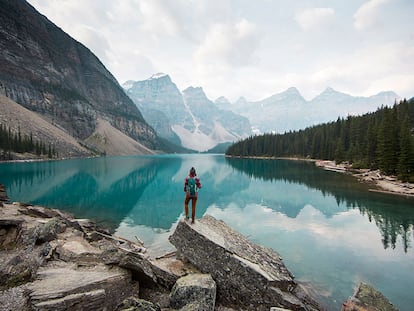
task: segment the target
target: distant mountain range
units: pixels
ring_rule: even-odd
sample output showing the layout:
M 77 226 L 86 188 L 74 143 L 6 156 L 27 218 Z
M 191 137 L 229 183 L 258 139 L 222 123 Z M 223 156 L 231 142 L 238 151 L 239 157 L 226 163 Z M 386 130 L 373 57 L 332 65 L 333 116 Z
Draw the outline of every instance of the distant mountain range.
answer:
M 220 97 L 214 101 L 219 109 L 226 110 L 239 114 L 248 118 L 255 133 L 263 133 L 268 132 L 283 133 L 287 131 L 303 129 L 310 126 L 326 122 L 334 121 L 339 117 L 346 117 L 349 115 L 358 115 L 374 111 L 379 107 L 392 105 L 401 98 L 393 91 L 383 92 L 376 95 L 368 97 L 356 97 L 336 91 L 332 88 L 328 88 L 323 92 L 310 101 L 306 101 L 296 88 L 292 87 L 285 91 L 271 96 L 260 101 L 250 102 L 243 98 L 239 98 L 235 103 L 231 103 L 224 97 Z
M 148 125 L 135 105 L 112 75 L 90 50 L 72 38 L 38 12 L 24 0 L 0 0 L 0 93 L 17 104 L 27 109 L 23 115 L 30 119 L 19 119 L 19 107 L 9 103 L 6 98 L 2 98 L 2 103 L 16 109 L 7 113 L 16 117 L 12 120 L 0 110 L 0 121 L 17 133 L 17 127 L 25 134 L 33 133 L 34 137 L 47 138 L 47 143 L 52 143 L 61 156 L 81 156 L 99 153 L 118 155 L 123 154 L 141 154 L 153 153 L 153 150 L 162 148 L 162 144 L 153 128 Z M 64 144 L 60 137 L 53 134 L 63 131 L 67 137 Z M 46 121 L 49 126 L 41 126 Z M 37 126 L 32 125 L 35 118 Z
M 247 118 L 227 110 L 221 110 L 210 100 L 206 96 L 201 87 L 190 87 L 180 92 L 169 76 L 165 74 L 158 73 L 146 80 L 140 81 L 127 81 L 123 86 L 127 94 L 135 103 L 140 110 L 147 121 L 157 132 L 162 137 L 174 143 L 179 144 L 186 148 L 198 151 L 206 151 L 222 143 L 233 142 L 251 135 L 251 127 Z
M 339 117 L 346 117 L 350 115 L 358 115 L 373 111 L 382 106 L 391 105 L 401 98 L 395 93 L 390 91 L 367 97 L 356 97 L 327 88 L 324 92 L 309 101 L 305 100 L 296 88 L 292 87 L 281 93 L 275 94 L 263 100 L 251 102 L 242 97 L 233 103 L 224 97 L 217 98 L 214 102 L 207 98 L 201 87 L 190 87 L 181 92 L 167 74 L 158 73 L 146 80 L 140 81 L 127 81 L 123 86 L 127 94 L 135 103 L 149 124 L 158 132 L 160 136 L 187 148 L 202 151 L 218 146 L 222 146 L 250 135 L 269 132 L 282 133 L 292 130 L 297 130 L 321 123 L 334 121 Z

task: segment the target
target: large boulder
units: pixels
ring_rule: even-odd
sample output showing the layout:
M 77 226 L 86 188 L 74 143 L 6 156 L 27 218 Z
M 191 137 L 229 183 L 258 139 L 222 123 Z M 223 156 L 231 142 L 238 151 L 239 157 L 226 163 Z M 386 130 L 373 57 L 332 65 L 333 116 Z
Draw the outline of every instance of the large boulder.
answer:
M 7 305 L 7 310 L 11 310 L 9 305 L 15 305 L 18 310 L 98 310 L 105 306 L 106 310 L 112 310 L 127 297 L 136 292 L 137 287 L 131 277 L 131 271 L 110 265 L 105 265 L 103 261 L 103 250 L 115 245 L 111 239 L 103 239 L 89 243 L 85 238 L 88 228 L 83 228 L 83 222 L 79 222 L 58 211 L 22 204 L 5 204 L 0 210 L 0 305 Z
M 371 286 L 367 284 L 363 283 L 359 283 L 355 290 L 353 296 L 348 299 L 342 306 L 341 311 L 370 311 L 374 310 L 389 311 L 398 311 L 398 309 L 380 292 Z
M 211 216 L 207 215 L 194 224 L 190 224 L 184 221 L 180 221 L 174 233 L 170 236 L 169 240 L 177 249 L 180 254 L 188 260 L 202 272 L 211 274 L 217 285 L 217 298 L 219 302 L 233 306 L 238 306 L 251 310 L 268 310 L 272 307 L 283 307 L 295 310 L 316 310 L 320 309 L 316 302 L 305 294 L 300 286 L 294 281 L 294 277 L 285 266 L 280 256 L 272 250 L 253 243 L 227 225 L 222 221 L 218 220 Z
M 114 310 L 116 306 L 131 294 L 131 278 L 129 274 L 126 270 L 115 267 L 109 267 L 101 264 L 93 266 L 80 267 L 75 264 L 62 262 L 54 262 L 38 269 L 37 278 L 34 282 L 28 283 L 27 287 L 30 293 L 30 300 L 34 309 L 35 310 L 99 310 L 103 306 L 108 310 Z
M 171 291 L 170 298 L 170 306 L 175 309 L 180 309 L 185 308 L 185 310 L 193 310 L 214 311 L 216 296 L 216 283 L 209 274 L 201 274 L 195 273 L 179 278 Z

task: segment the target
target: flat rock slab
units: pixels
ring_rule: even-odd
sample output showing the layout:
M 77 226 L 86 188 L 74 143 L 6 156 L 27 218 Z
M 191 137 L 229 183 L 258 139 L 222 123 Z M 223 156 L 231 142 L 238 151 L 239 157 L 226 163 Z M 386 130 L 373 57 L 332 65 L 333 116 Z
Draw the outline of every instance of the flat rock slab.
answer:
M 207 215 L 194 224 L 181 220 L 174 233 L 170 236 L 169 240 L 177 249 L 180 253 L 202 272 L 211 274 L 217 285 L 217 292 L 218 300 L 227 304 L 239 305 L 252 310 L 267 310 L 271 307 L 287 307 L 293 310 L 318 310 L 307 302 L 302 301 L 295 293 L 298 287 L 292 274 L 288 271 L 281 258 L 275 251 L 253 243 L 223 222 Z
M 37 280 L 27 285 L 33 306 L 37 310 L 65 310 L 100 309 L 103 305 L 112 310 L 127 297 L 130 292 L 130 275 L 125 270 L 113 267 L 111 269 L 104 265 L 98 265 L 90 267 L 79 267 L 75 264 L 71 264 L 60 262 L 52 265 L 40 268 L 37 275 Z

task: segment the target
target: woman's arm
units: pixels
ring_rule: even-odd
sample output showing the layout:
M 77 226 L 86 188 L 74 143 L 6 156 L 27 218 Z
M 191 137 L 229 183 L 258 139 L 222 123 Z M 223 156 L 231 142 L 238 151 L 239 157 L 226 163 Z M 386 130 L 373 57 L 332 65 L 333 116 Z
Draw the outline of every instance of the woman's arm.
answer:
M 198 177 L 196 177 L 196 184 L 197 188 L 202 188 L 201 181 L 200 183 L 200 178 Z

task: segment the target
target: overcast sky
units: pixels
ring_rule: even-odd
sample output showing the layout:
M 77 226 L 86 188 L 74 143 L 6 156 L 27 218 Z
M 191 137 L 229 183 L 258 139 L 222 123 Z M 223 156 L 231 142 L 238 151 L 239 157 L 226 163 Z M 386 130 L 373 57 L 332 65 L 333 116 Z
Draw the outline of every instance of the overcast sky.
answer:
M 169 74 L 180 90 L 193 86 L 201 86 L 212 101 L 222 95 L 233 101 L 242 95 L 253 102 L 295 86 L 306 99 L 310 100 L 328 87 L 356 96 L 370 96 L 382 91 L 392 90 L 401 96 L 409 98 L 414 97 L 414 0 L 406 0 L 231 0 L 28 0 L 34 7 L 70 35 L 93 51 L 121 84 L 128 80 L 145 80 L 155 73 L 161 72 Z

